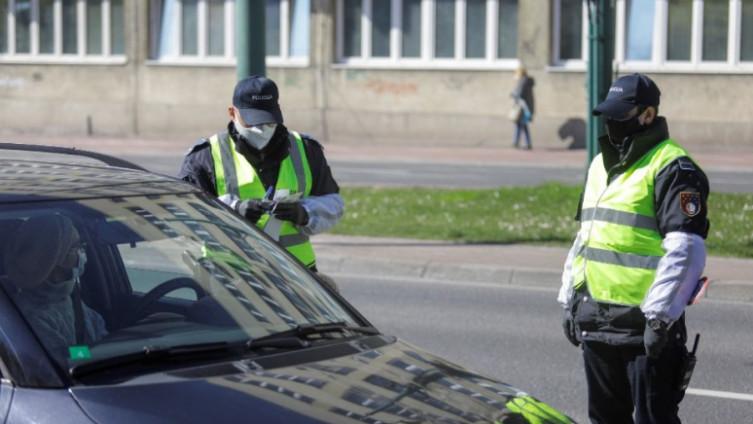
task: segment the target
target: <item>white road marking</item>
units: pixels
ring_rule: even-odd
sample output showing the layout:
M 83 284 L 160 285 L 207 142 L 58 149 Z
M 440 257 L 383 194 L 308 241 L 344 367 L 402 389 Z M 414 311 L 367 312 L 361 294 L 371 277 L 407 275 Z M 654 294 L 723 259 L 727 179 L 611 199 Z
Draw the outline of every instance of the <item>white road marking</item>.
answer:
M 753 394 L 749 394 L 732 392 L 721 391 L 700 389 L 688 388 L 685 393 L 698 396 L 703 396 L 721 398 L 727 399 L 749 401 L 753 401 Z

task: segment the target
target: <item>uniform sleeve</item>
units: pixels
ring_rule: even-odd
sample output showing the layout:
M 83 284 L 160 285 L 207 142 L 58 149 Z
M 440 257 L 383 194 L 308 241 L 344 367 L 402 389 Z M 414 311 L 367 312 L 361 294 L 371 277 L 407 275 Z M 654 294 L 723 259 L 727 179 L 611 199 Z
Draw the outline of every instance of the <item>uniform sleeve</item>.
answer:
M 647 319 L 656 318 L 668 323 L 673 322 L 679 318 L 696 291 L 705 266 L 706 256 L 705 244 L 703 238 L 696 234 L 684 232 L 670 232 L 663 239 L 662 246 L 665 252 L 658 265 L 655 279 L 640 307 Z
M 689 158 L 683 157 L 673 162 L 658 174 L 655 181 L 655 200 L 657 224 L 663 237 L 662 247 L 665 252 L 658 265 L 655 278 L 641 306 L 642 311 L 648 319 L 657 318 L 670 324 L 680 317 L 697 287 L 705 266 L 706 252 L 704 240 L 708 233 L 709 225 L 707 218 L 707 200 L 709 192 L 709 185 L 706 175 Z
M 307 156 L 312 174 L 312 185 L 311 196 L 320 196 L 330 194 L 339 193 L 339 187 L 333 176 L 329 166 L 324 155 L 323 148 L 319 142 L 314 139 L 304 135 L 302 137 L 304 141 Z
M 683 156 L 666 167 L 655 178 L 655 202 L 657 223 L 662 236 L 672 232 L 683 232 L 695 234 L 705 239 L 708 233 L 709 227 L 707 216 L 707 202 L 709 191 L 708 179 L 701 169 L 688 158 Z
M 561 280 L 561 285 L 557 300 L 563 308 L 569 308 L 573 293 L 573 284 L 572 265 L 576 257 L 584 247 L 579 232 L 568 253 L 563 269 Z
M 208 141 L 202 140 L 192 147 L 186 155 L 179 171 L 178 178 L 191 184 L 215 197 L 217 196 L 216 186 L 214 174 L 214 166 Z
M 303 205 L 309 216 L 309 222 L 302 230 L 308 235 L 318 234 L 328 230 L 338 223 L 344 212 L 344 203 L 339 193 L 339 187 L 334 178 L 323 152 L 323 148 L 319 142 L 306 135 L 302 135 L 305 145 L 306 152 L 312 174 L 312 187 L 310 195 L 303 200 Z
M 576 256 L 580 253 L 583 248 L 583 244 L 579 230 L 566 258 L 563 268 L 561 279 L 561 285 L 557 300 L 563 308 L 569 308 L 570 299 L 572 298 L 573 290 L 573 285 L 572 266 Z M 574 220 L 580 222 L 584 195 L 584 190 L 580 196 Z
M 304 198 L 302 202 L 309 216 L 309 220 L 303 231 L 308 235 L 315 235 L 327 231 L 339 222 L 344 212 L 344 203 L 340 195 L 335 193 L 319 196 L 312 196 Z

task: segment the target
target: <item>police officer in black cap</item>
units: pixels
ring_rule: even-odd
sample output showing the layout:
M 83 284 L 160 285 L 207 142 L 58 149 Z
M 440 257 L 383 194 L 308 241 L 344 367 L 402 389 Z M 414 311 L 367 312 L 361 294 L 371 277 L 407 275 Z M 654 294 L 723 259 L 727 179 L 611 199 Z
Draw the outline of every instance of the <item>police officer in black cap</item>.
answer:
M 647 75 L 633 74 L 619 78 L 613 83 L 605 100 L 594 109 L 594 115 L 605 115 L 607 135 L 599 140 L 601 152 L 591 163 L 577 216 L 581 226 L 565 264 L 558 301 L 565 309 L 563 326 L 566 337 L 573 344 L 582 346 L 588 390 L 589 416 L 592 423 L 679 423 L 678 408 L 684 394 L 682 383 L 687 356 L 684 311 L 698 293 L 706 255 L 704 240 L 708 234 L 707 205 L 709 186 L 707 177 L 683 147 L 670 138 L 666 120 L 658 115 L 660 91 Z
M 238 82 L 234 91 L 232 104 L 228 109 L 230 120 L 225 131 L 201 140 L 189 150 L 179 173 L 180 178 L 193 184 L 223 201 L 266 232 L 309 268 L 316 270 L 316 262 L 309 236 L 325 231 L 335 225 L 343 215 L 343 201 L 319 143 L 312 138 L 287 129 L 283 124 L 283 118 L 278 101 L 279 97 L 278 88 L 272 80 L 261 76 L 251 76 Z

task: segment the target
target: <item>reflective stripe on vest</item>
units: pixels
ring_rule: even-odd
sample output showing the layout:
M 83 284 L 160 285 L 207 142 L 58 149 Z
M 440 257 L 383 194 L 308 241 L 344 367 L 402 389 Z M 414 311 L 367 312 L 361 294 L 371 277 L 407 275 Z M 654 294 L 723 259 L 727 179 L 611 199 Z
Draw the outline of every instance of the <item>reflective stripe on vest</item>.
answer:
M 633 306 L 640 305 L 654 280 L 658 264 L 663 255 L 662 238 L 656 220 L 654 201 L 655 176 L 670 163 L 680 157 L 688 156 L 687 151 L 670 139 L 660 143 L 608 184 L 608 174 L 600 154 L 594 159 L 589 169 L 582 207 L 580 234 L 583 246 L 573 262 L 574 287 L 578 288 L 586 283 L 591 296 L 597 300 L 609 303 Z
M 241 200 L 254 199 L 262 199 L 265 195 L 265 189 L 256 171 L 244 157 L 237 152 L 234 140 L 227 133 L 215 134 L 209 139 L 214 166 L 217 193 L 219 197 L 228 193 L 235 196 Z M 303 197 L 309 196 L 312 185 L 312 175 L 305 152 L 303 141 L 298 133 L 289 131 L 289 155 L 281 162 L 275 188 L 276 192 L 288 191 L 290 195 L 301 192 Z M 315 266 L 315 259 L 314 252 L 308 237 L 304 234 L 292 223 L 283 220 L 280 229 L 279 244 L 284 247 L 307 267 Z M 269 214 L 264 214 L 257 223 L 258 228 L 264 229 L 269 221 Z

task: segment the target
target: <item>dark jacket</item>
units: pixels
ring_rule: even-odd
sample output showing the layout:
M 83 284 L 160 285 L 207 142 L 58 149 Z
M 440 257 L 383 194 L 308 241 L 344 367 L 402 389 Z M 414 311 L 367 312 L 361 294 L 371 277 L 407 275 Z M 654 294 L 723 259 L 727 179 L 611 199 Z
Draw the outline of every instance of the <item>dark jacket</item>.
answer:
M 670 163 L 657 174 L 653 194 L 658 228 L 663 238 L 667 233 L 676 231 L 696 234 L 706 239 L 709 228 L 706 204 L 709 192 L 709 183 L 705 174 L 689 157 L 681 157 Z M 615 345 L 634 344 L 642 344 L 645 319 L 640 307 L 634 307 L 599 303 L 590 298 L 585 284 L 580 290 L 576 291 L 570 308 L 578 325 L 582 340 L 599 341 Z M 665 118 L 658 117 L 651 126 L 632 137 L 622 149 L 615 147 L 607 137 L 602 137 L 599 141 L 605 167 L 610 182 L 623 173 L 658 144 L 670 137 Z M 682 192 L 700 193 L 701 203 L 701 211 L 692 217 L 684 212 L 681 203 Z M 678 330 L 684 330 L 684 324 L 678 322 Z M 576 215 L 579 220 L 583 199 Z
M 517 103 L 522 100 L 525 104 L 532 118 L 535 108 L 533 91 L 534 79 L 526 75 L 518 79 L 515 89 L 510 93 Z M 519 122 L 524 119 L 523 114 L 520 115 Z
M 265 189 L 276 184 L 281 162 L 288 156 L 290 147 L 287 128 L 279 124 L 270 142 L 262 151 L 249 147 L 245 142 L 236 142 L 236 150 L 247 159 L 257 172 Z M 214 163 L 211 152 L 209 140 L 205 138 L 198 141 L 187 153 L 178 175 L 179 178 L 196 186 L 213 196 L 217 196 Z M 312 183 L 311 196 L 320 196 L 339 192 L 339 187 L 333 177 L 329 166 L 323 154 L 323 148 L 315 139 L 302 134 L 305 150 L 312 173 Z M 235 141 L 241 140 L 231 121 L 226 129 Z

